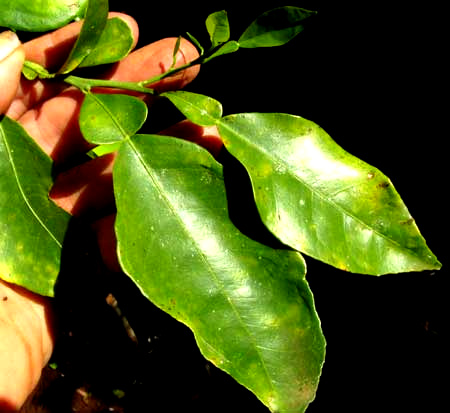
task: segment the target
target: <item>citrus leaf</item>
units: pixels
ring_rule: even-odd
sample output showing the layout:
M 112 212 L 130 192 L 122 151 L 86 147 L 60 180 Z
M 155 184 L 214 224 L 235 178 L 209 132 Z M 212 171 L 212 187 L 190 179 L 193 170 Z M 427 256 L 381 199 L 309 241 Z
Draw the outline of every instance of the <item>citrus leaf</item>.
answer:
M 9 282 L 20 285 L 41 295 L 52 296 L 54 284 L 59 273 L 62 246 L 70 218 L 70 215 L 58 207 L 49 199 L 48 195 L 52 182 L 52 161 L 36 144 L 20 125 L 7 117 L 2 118 L 0 124 L 0 268 L 0 277 Z
M 235 41 L 228 41 L 222 45 L 213 53 L 209 56 L 205 58 L 204 57 L 203 63 L 206 63 L 216 57 L 235 52 L 240 49 L 239 48 L 239 43 Z
M 204 53 L 204 49 L 201 45 L 198 39 L 196 39 L 193 35 L 188 32 L 186 32 L 186 34 L 190 41 L 195 45 L 198 50 L 200 56 L 202 56 Z
M 186 118 L 201 126 L 210 126 L 215 124 L 222 117 L 222 105 L 216 100 L 205 95 L 183 91 L 169 91 L 161 94 L 161 96 L 168 98 Z
M 133 44 L 133 38 L 131 30 L 127 23 L 121 19 L 115 17 L 107 20 L 106 25 L 95 47 L 80 64 L 79 67 L 85 67 L 94 66 L 116 62 L 127 56 L 130 51 Z
M 262 14 L 247 28 L 238 41 L 240 47 L 245 48 L 270 47 L 283 45 L 292 39 L 304 29 L 302 22 L 306 19 L 317 13 L 315 12 L 296 7 L 287 6 L 273 9 Z
M 89 0 L 83 24 L 79 35 L 67 59 L 61 68 L 57 73 L 66 74 L 72 71 L 79 66 L 84 59 L 94 50 L 101 36 L 107 22 L 109 7 L 108 0 Z
M 37 78 L 42 79 L 50 79 L 55 77 L 55 75 L 50 73 L 46 68 L 39 64 L 31 61 L 25 60 L 22 70 L 22 74 L 29 80 L 33 80 Z
M 305 268 L 303 258 L 295 251 L 270 248 L 248 238 L 238 231 L 229 219 L 222 167 L 205 150 L 189 142 L 164 136 L 136 135 L 121 145 L 113 172 L 115 194 L 117 205 L 116 230 L 119 260 L 123 269 L 137 284 L 145 296 L 162 309 L 192 329 L 200 349 L 205 357 L 249 389 L 273 411 L 303 412 L 314 397 L 324 357 L 325 344 L 309 287 L 304 278 Z
M 147 107 L 144 102 L 137 98 L 132 96 L 120 94 L 107 94 L 87 93 L 83 102 L 80 112 L 79 121 L 80 129 L 84 137 L 88 142 L 96 144 L 111 144 L 123 141 L 136 133 L 141 127 L 145 121 L 147 116 Z
M 229 40 L 230 36 L 230 29 L 226 10 L 222 10 L 209 15 L 206 20 L 206 24 L 207 30 L 210 36 L 212 47 L 216 47 L 216 46 Z
M 22 31 L 41 32 L 47 31 L 61 27 L 74 20 L 83 16 L 88 2 L 88 0 L 15 0 L 0 0 L 0 26 Z
M 286 244 L 313 257 L 342 269 L 358 273 L 378 274 L 405 272 L 440 268 L 440 263 L 428 248 L 413 219 L 389 179 L 378 170 L 349 154 L 336 144 L 327 133 L 314 123 L 300 117 L 284 114 L 253 114 L 228 115 L 218 124 L 225 146 L 246 168 L 251 178 L 255 198 L 261 218 L 274 235 Z

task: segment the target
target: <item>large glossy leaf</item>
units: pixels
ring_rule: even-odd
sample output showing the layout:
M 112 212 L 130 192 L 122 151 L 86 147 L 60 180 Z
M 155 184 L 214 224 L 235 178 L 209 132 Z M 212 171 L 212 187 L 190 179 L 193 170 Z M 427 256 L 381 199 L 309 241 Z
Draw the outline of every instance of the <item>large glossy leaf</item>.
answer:
M 21 285 L 34 292 L 49 296 L 53 295 L 53 287 L 59 273 L 61 250 L 70 216 L 49 199 L 48 193 L 52 184 L 52 161 L 41 150 L 18 123 L 4 116 L 0 123 L 0 277 L 6 281 Z
M 77 18 L 82 17 L 85 11 L 88 0 L 0 0 L 0 26 L 7 27 L 17 30 L 40 32 L 51 30 L 62 26 Z
M 119 18 L 112 18 L 107 20 L 105 27 L 95 47 L 80 64 L 79 67 L 86 67 L 112 63 L 120 60 L 126 56 L 130 51 L 133 44 L 133 36 L 130 28 L 126 22 Z
M 220 133 L 228 150 L 245 166 L 251 178 L 256 201 L 261 217 L 269 229 L 283 242 L 298 250 L 342 269 L 359 273 L 378 274 L 417 271 L 440 268 L 440 264 L 428 248 L 413 219 L 389 179 L 378 170 L 347 153 L 333 141 L 327 133 L 314 123 L 303 118 L 284 114 L 254 114 L 227 115 L 219 124 Z
M 66 74 L 72 71 L 79 66 L 84 59 L 94 50 L 99 40 L 106 25 L 109 8 L 108 0 L 89 0 L 81 31 L 67 59 L 59 71 L 62 74 Z
M 150 300 L 177 319 L 190 327 L 204 356 L 252 391 L 274 412 L 303 412 L 315 393 L 324 357 L 324 340 L 309 288 L 304 278 L 305 267 L 302 257 L 292 250 L 276 250 L 253 241 L 238 231 L 229 219 L 221 166 L 203 149 L 189 142 L 162 136 L 137 135 L 121 145 L 114 169 L 114 186 L 117 205 L 116 233 L 121 266 Z
M 84 100 L 80 111 L 79 122 L 81 131 L 85 139 L 90 142 L 96 144 L 111 144 L 119 142 L 128 138 L 135 134 L 142 126 L 147 116 L 147 107 L 144 102 L 137 98 L 132 96 L 120 94 L 107 94 L 87 93 Z
M 273 9 L 262 14 L 247 28 L 238 41 L 240 47 L 245 48 L 270 47 L 283 45 L 292 39 L 304 29 L 303 21 L 317 13 L 297 7 L 287 6 Z

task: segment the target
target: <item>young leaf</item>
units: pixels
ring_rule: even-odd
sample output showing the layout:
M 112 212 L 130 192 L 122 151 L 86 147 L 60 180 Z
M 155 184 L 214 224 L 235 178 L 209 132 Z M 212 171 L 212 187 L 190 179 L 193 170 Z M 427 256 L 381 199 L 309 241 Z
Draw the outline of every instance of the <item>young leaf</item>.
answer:
M 54 284 L 59 273 L 62 246 L 70 218 L 69 214 L 59 208 L 49 199 L 48 195 L 52 182 L 52 161 L 36 144 L 20 125 L 7 117 L 3 117 L 0 122 L 0 234 L 0 277 L 9 282 L 20 285 L 41 295 L 52 296 Z
M 193 35 L 188 32 L 186 34 L 190 41 L 195 45 L 198 50 L 200 56 L 203 56 L 204 52 L 204 48 L 203 48 L 198 40 Z
M 71 21 L 83 16 L 87 5 L 88 0 L 13 0 L 0 0 L 0 27 L 8 27 L 15 30 L 37 32 L 43 32 L 55 29 L 65 25 Z
M 305 267 L 302 257 L 294 251 L 273 249 L 251 240 L 238 231 L 229 219 L 226 196 L 221 166 L 203 149 L 194 144 L 179 139 L 161 136 L 135 135 L 120 147 L 113 174 L 117 208 L 116 229 L 119 259 L 122 267 L 152 302 L 192 329 L 200 349 L 205 357 L 249 389 L 273 411 L 303 412 L 314 397 L 324 357 L 325 344 L 309 287 L 304 278 Z
M 223 10 L 210 14 L 206 20 L 206 24 L 207 30 L 210 36 L 212 47 L 215 47 L 220 44 L 228 41 L 230 37 L 230 29 L 227 14 L 225 10 Z
M 380 171 L 347 153 L 332 140 L 322 129 L 312 122 L 299 117 L 283 114 L 255 114 L 228 115 L 218 124 L 225 146 L 246 168 L 251 178 L 256 202 L 262 219 L 270 230 L 284 243 L 296 249 L 339 268 L 358 273 L 378 274 L 439 269 L 440 263 L 428 248 L 413 219 L 389 180 Z
M 178 36 L 172 55 L 172 64 L 170 69 L 172 69 L 176 66 L 177 60 L 177 55 L 180 49 L 181 41 L 182 37 L 180 36 Z
M 239 49 L 239 43 L 235 41 L 229 41 L 225 43 L 209 56 L 203 59 L 203 63 L 206 63 L 216 57 L 235 52 Z
M 144 102 L 137 98 L 132 96 L 120 94 L 101 94 L 87 93 L 80 110 L 79 123 L 81 131 L 85 139 L 91 143 L 98 144 L 111 144 L 123 141 L 136 133 L 141 127 L 145 121 L 147 116 L 147 107 Z
M 25 60 L 22 70 L 22 74 L 29 80 L 33 80 L 37 78 L 44 79 L 50 79 L 55 77 L 55 74 L 50 73 L 46 68 L 37 63 L 31 61 Z
M 302 22 L 309 17 L 317 13 L 315 12 L 296 7 L 287 6 L 274 9 L 264 13 L 260 16 L 247 28 L 238 41 L 240 47 L 245 48 L 271 47 L 283 45 L 292 39 L 304 29 Z
M 210 126 L 215 124 L 222 117 L 222 105 L 216 100 L 207 96 L 190 92 L 182 91 L 171 91 L 162 93 L 161 95 L 167 98 L 192 122 L 202 126 Z
M 79 35 L 66 61 L 58 72 L 61 74 L 66 74 L 72 71 L 79 66 L 84 59 L 94 50 L 101 36 L 107 21 L 109 7 L 108 0 L 89 0 L 83 24 Z
M 112 63 L 120 60 L 126 56 L 130 52 L 133 42 L 133 37 L 130 27 L 121 18 L 112 18 L 107 20 L 106 25 L 102 33 L 98 42 L 95 47 L 80 64 L 79 67 L 86 67 Z

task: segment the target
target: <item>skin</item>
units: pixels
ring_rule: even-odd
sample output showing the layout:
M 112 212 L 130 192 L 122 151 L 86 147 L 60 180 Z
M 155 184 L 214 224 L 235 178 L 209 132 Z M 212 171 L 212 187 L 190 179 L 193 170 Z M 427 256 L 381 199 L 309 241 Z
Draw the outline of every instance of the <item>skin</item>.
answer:
M 22 45 L 16 36 L 9 32 L 0 34 L 0 78 L 2 89 L 0 96 L 0 115 L 5 114 L 18 121 L 57 165 L 70 157 L 86 151 L 90 146 L 82 138 L 77 123 L 79 111 L 83 96 L 79 91 L 53 82 L 29 81 L 21 77 L 21 69 L 25 58 L 41 64 L 51 70 L 57 69 L 65 59 L 80 29 L 81 23 L 77 22 Z M 54 343 L 52 304 L 51 299 L 42 297 L 0 280 L 0 412 L 18 411 L 37 384 L 42 370 L 52 354 Z M 73 215 L 84 215 L 101 210 L 113 202 L 111 170 L 116 155 L 110 154 L 78 166 L 58 176 L 50 195 L 54 202 Z M 168 70 L 172 63 L 172 55 L 176 39 L 172 38 L 158 41 L 135 51 L 104 74 L 103 78 L 133 81 L 144 80 Z M 164 134 L 180 137 L 199 143 L 216 155 L 222 145 L 214 128 L 202 128 L 185 121 L 164 131 Z M 97 234 L 100 248 L 105 262 L 111 269 L 120 271 L 115 253 L 115 241 L 113 228 L 114 216 L 106 216 L 91 223 Z M 171 90 L 181 88 L 193 80 L 198 73 L 198 67 L 193 67 L 161 82 L 156 87 L 160 90 Z M 196 58 L 197 54 L 195 47 L 186 41 L 182 41 L 177 62 L 183 64 Z M 110 13 L 126 21 L 132 30 L 136 45 L 138 37 L 138 26 L 131 17 L 118 13 Z

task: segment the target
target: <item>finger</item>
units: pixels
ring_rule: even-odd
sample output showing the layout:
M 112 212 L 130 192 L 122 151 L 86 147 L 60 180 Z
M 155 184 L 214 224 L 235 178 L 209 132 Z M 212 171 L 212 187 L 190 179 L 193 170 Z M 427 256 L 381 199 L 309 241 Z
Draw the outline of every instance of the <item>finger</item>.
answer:
M 0 78 L 2 82 L 2 89 L 0 95 L 0 115 L 6 112 L 16 94 L 19 84 L 23 64 L 25 57 L 24 49 L 15 33 L 7 31 L 0 34 Z
M 49 316 L 49 300 L 31 293 L 19 287 L 0 281 L 0 371 L 0 411 L 18 411 L 38 382 L 43 366 L 49 361 L 53 348 L 53 338 L 51 328 L 51 320 Z
M 50 72 L 54 72 L 58 70 L 64 62 L 75 42 L 82 26 L 82 21 L 72 23 L 57 30 L 34 39 L 24 44 L 25 55 L 27 60 L 37 63 L 47 68 Z M 16 96 L 8 110 L 7 115 L 14 119 L 18 119 L 26 110 L 31 108 L 42 101 L 58 94 L 67 86 L 58 82 L 49 82 L 38 80 L 31 81 L 22 77 Z M 136 22 L 132 17 L 122 13 L 118 13 L 110 12 L 108 18 L 117 17 L 126 22 L 130 28 L 133 39 L 132 50 L 136 46 L 139 34 L 138 26 Z
M 160 132 L 158 134 L 176 137 L 193 142 L 205 148 L 216 158 L 218 157 L 223 145 L 223 143 L 216 126 L 203 127 L 195 124 L 187 120 L 185 120 L 174 125 Z
M 167 72 L 173 64 L 173 53 L 177 40 L 176 38 L 167 38 L 142 48 L 132 53 L 125 59 L 117 63 L 110 72 L 105 75 L 105 79 L 124 81 L 132 81 L 134 82 L 146 80 L 163 73 Z M 183 88 L 195 78 L 199 71 L 199 66 L 194 66 L 177 74 L 152 85 L 153 88 L 163 91 Z M 198 51 L 191 43 L 182 38 L 176 58 L 176 67 L 195 60 L 198 56 Z
M 97 243 L 99 247 L 99 251 L 102 257 L 103 262 L 110 271 L 116 272 L 120 272 L 122 271 L 117 254 L 117 241 L 114 226 L 116 215 L 114 214 L 110 214 L 94 222 L 92 226 L 97 238 Z
M 78 115 L 83 97 L 81 92 L 71 89 L 47 101 L 28 111 L 18 120 L 44 150 L 48 154 L 57 162 L 62 162 L 67 159 L 68 155 L 85 151 L 87 144 L 82 137 L 77 124 Z M 134 52 L 117 65 L 107 76 L 114 79 L 137 81 L 151 78 L 162 73 L 172 65 L 173 55 L 176 39 L 163 39 Z M 192 80 L 198 73 L 198 67 L 192 67 L 175 77 L 166 79 L 158 84 L 160 88 L 169 89 L 183 86 Z M 193 60 L 198 56 L 196 48 L 186 40 L 181 42 L 177 63 L 178 66 Z
M 60 207 L 74 216 L 89 215 L 98 217 L 101 213 L 108 210 L 114 203 L 112 180 L 112 170 L 115 154 L 109 154 L 84 163 L 58 175 L 52 188 L 50 194 L 50 198 Z

